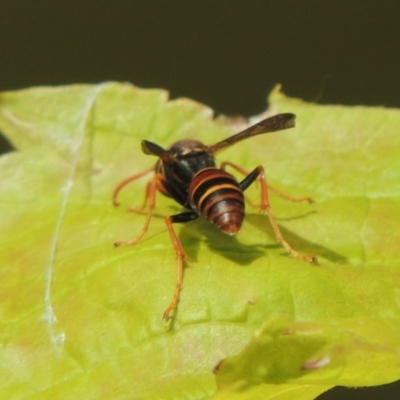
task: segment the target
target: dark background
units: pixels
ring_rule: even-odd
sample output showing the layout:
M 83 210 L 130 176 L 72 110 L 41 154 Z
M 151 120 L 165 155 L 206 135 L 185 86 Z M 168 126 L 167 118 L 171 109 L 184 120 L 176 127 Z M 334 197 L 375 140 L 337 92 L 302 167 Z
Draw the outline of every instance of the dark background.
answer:
M 280 83 L 288 95 L 323 104 L 332 103 L 351 105 L 381 105 L 389 107 L 400 107 L 400 2 L 383 0 L 278 0 L 188 0 L 184 1 L 166 0 L 108 0 L 70 0 L 63 2 L 52 0 L 13 0 L 0 4 L 0 91 L 43 85 L 55 85 L 77 83 L 95 83 L 109 80 L 128 81 L 145 88 L 164 88 L 170 91 L 172 97 L 189 97 L 211 106 L 218 113 L 247 116 L 261 112 L 266 106 L 266 96 L 276 83 Z M 381 387 L 357 390 L 337 388 L 323 395 L 318 399 L 398 399 L 400 391 L 399 383 Z M 4 138 L 0 143 L 4 151 L 10 148 Z

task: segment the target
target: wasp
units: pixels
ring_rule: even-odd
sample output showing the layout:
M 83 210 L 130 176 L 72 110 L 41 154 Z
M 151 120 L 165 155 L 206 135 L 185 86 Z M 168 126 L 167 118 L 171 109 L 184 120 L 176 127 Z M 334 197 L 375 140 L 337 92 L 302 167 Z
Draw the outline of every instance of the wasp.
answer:
M 171 198 L 184 207 L 187 211 L 165 217 L 165 221 L 177 258 L 177 275 L 175 289 L 170 303 L 163 315 L 163 319 L 168 321 L 178 304 L 183 282 L 183 263 L 185 259 L 185 253 L 172 224 L 189 222 L 203 216 L 227 235 L 234 235 L 239 232 L 245 215 L 245 204 L 244 191 L 257 180 L 261 187 L 261 196 L 260 211 L 266 212 L 278 242 L 296 259 L 317 263 L 315 255 L 301 255 L 291 247 L 283 237 L 270 207 L 268 192 L 273 192 L 277 195 L 291 201 L 313 201 L 308 197 L 292 197 L 282 193 L 267 183 L 264 168 L 260 165 L 250 172 L 231 162 L 222 162 L 218 169 L 215 158 L 216 153 L 243 140 L 257 135 L 291 128 L 295 126 L 295 114 L 283 113 L 265 119 L 246 129 L 213 145 L 206 145 L 199 141 L 190 139 L 177 141 L 167 150 L 155 143 L 145 140 L 141 142 L 142 151 L 146 154 L 158 157 L 155 167 L 137 173 L 122 180 L 113 190 L 112 201 L 115 206 L 119 205 L 117 198 L 121 189 L 130 183 L 152 172 L 153 176 L 146 185 L 144 204 L 138 208 L 131 207 L 132 211 L 139 212 L 148 207 L 147 215 L 142 229 L 136 237 L 127 241 L 116 241 L 115 247 L 137 244 L 147 231 L 156 205 L 156 197 L 157 191 Z M 246 176 L 240 181 L 227 171 L 227 167 Z

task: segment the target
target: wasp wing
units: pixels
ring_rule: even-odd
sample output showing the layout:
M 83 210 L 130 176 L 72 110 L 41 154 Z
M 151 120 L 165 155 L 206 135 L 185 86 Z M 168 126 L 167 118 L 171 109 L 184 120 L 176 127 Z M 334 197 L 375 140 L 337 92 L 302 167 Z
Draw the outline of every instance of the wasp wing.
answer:
M 281 113 L 263 120 L 236 134 L 211 146 L 207 146 L 211 153 L 215 153 L 240 141 L 260 134 L 268 133 L 291 128 L 295 126 L 295 122 L 296 116 L 291 113 Z

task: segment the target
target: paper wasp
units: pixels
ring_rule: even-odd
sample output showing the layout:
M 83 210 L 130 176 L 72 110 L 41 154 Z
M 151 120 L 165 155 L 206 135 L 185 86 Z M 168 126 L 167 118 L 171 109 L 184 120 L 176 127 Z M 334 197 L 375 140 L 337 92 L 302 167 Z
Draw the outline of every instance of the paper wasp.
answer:
M 290 254 L 295 258 L 316 263 L 318 259 L 313 255 L 301 255 L 290 246 L 283 237 L 271 211 L 268 196 L 268 190 L 288 200 L 313 202 L 309 197 L 294 198 L 284 194 L 267 184 L 263 167 L 258 165 L 251 173 L 231 162 L 222 162 L 220 168 L 216 167 L 215 153 L 247 138 L 257 135 L 291 128 L 295 126 L 295 114 L 283 113 L 268 118 L 232 136 L 213 145 L 206 145 L 199 141 L 189 139 L 176 142 L 167 150 L 152 142 L 145 140 L 141 142 L 142 151 L 146 154 L 157 156 L 158 160 L 154 168 L 148 169 L 126 178 L 115 187 L 112 198 L 113 204 L 118 205 L 117 196 L 124 186 L 154 171 L 154 175 L 148 183 L 146 188 L 144 205 L 135 211 L 140 212 L 148 206 L 148 213 L 141 232 L 132 240 L 115 242 L 115 246 L 136 244 L 146 233 L 156 205 L 156 195 L 157 191 L 173 199 L 188 211 L 166 217 L 165 221 L 177 256 L 177 278 L 175 290 L 171 301 L 163 316 L 164 320 L 169 320 L 178 303 L 182 286 L 183 272 L 184 250 L 173 228 L 173 223 L 185 223 L 203 216 L 225 233 L 229 235 L 235 235 L 240 230 L 245 214 L 245 200 L 243 192 L 257 179 L 261 185 L 261 196 L 260 211 L 266 211 L 277 240 L 284 248 Z M 241 181 L 237 181 L 235 177 L 226 171 L 227 166 L 247 176 Z

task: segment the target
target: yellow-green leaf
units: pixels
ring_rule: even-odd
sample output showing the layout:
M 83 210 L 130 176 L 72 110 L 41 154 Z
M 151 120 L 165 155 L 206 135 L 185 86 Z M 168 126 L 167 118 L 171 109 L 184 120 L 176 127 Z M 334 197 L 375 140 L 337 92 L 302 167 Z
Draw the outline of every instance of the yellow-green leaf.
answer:
M 174 291 L 176 268 L 175 256 L 163 217 L 180 212 L 180 207 L 171 200 L 158 195 L 157 210 L 147 235 L 134 247 L 113 249 L 115 240 L 133 238 L 141 229 L 146 216 L 126 212 L 127 206 L 143 204 L 146 178 L 133 183 L 121 192 L 119 209 L 111 206 L 111 191 L 122 178 L 154 165 L 156 159 L 140 152 L 140 139 L 147 139 L 166 147 L 176 140 L 189 137 L 213 144 L 234 132 L 222 120 L 212 121 L 210 109 L 187 99 L 168 102 L 166 93 L 159 90 L 142 90 L 126 84 L 108 83 L 7 92 L 0 95 L 0 128 L 17 150 L 0 157 L 0 276 L 1 379 L 0 392 L 4 398 L 199 399 L 312 398 L 335 385 L 366 386 L 390 382 L 400 378 L 400 347 L 397 334 L 400 330 L 400 248 L 397 244 L 400 231 L 400 138 L 397 131 L 400 121 L 400 111 L 381 108 L 318 106 L 287 98 L 275 90 L 271 96 L 269 113 L 290 112 L 297 114 L 297 128 L 247 140 L 218 155 L 218 161 L 229 160 L 249 170 L 263 164 L 271 184 L 291 195 L 312 195 L 316 204 L 292 203 L 271 195 L 271 205 L 285 238 L 298 252 L 317 254 L 320 263 L 317 267 L 288 257 L 277 243 L 267 217 L 249 206 L 244 226 L 236 238 L 227 237 L 202 219 L 175 227 L 191 262 L 186 264 L 181 300 L 172 320 L 168 325 L 161 319 Z M 259 199 L 259 188 L 255 184 L 245 193 L 256 203 Z

